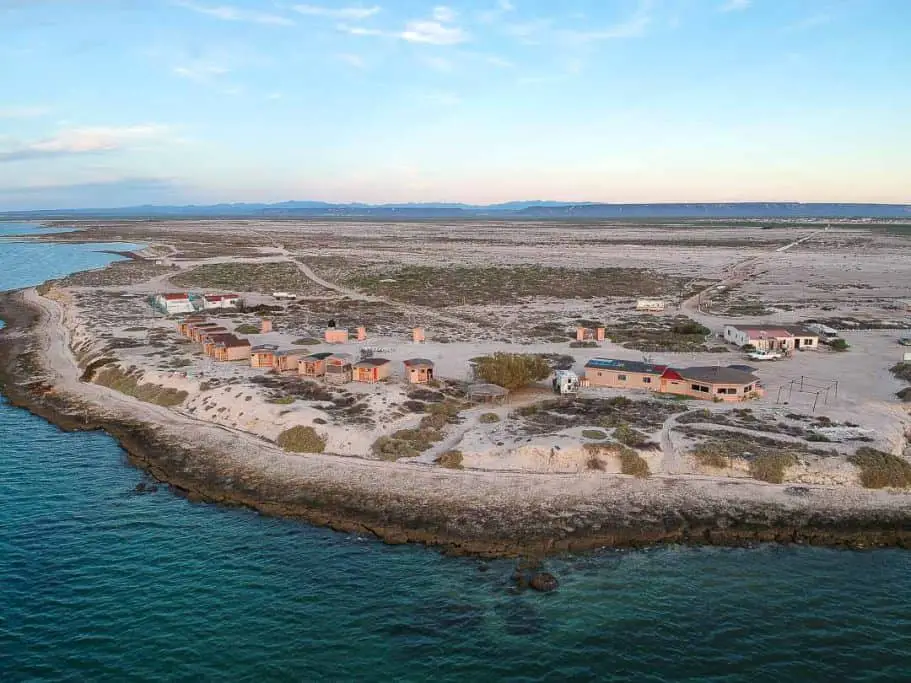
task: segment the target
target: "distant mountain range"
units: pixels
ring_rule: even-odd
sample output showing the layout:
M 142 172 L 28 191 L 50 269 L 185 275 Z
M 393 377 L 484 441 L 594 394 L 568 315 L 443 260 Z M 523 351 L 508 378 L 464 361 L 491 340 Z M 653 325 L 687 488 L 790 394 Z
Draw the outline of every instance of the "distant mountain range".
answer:
M 483 218 L 514 219 L 580 219 L 585 220 L 638 218 L 911 218 L 911 205 L 887 204 L 762 202 L 734 203 L 656 203 L 636 204 L 568 203 L 549 201 L 517 201 L 484 206 L 456 203 L 416 203 L 375 205 L 355 203 L 349 204 L 336 204 L 314 201 L 287 201 L 273 204 L 255 203 L 235 203 L 210 205 L 158 206 L 151 205 L 115 208 L 41 210 L 0 213 L 0 218 L 11 219 L 118 218 L 211 218 L 215 217 L 322 218 L 346 217 L 350 218 L 453 219 Z

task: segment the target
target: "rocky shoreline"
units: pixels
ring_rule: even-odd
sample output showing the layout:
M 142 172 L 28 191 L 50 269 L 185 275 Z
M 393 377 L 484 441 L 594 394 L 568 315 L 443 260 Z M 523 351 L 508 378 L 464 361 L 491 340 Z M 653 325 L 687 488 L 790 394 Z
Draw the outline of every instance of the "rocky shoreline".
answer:
M 295 518 L 345 532 L 372 534 L 389 543 L 422 543 L 452 553 L 491 557 L 544 555 L 609 547 L 637 547 L 665 543 L 741 546 L 764 542 L 802 543 L 846 547 L 911 547 L 911 494 L 818 487 L 777 487 L 750 482 L 724 482 L 658 476 L 644 481 L 595 473 L 577 476 L 453 471 L 418 465 L 379 462 L 332 456 L 291 456 L 260 439 L 146 405 L 97 386 L 78 383 L 79 367 L 63 368 L 50 349 L 66 335 L 34 290 L 0 293 L 0 317 L 7 325 L 0 332 L 0 389 L 11 404 L 28 410 L 67 431 L 104 430 L 120 442 L 132 463 L 196 501 L 247 506 L 266 514 Z

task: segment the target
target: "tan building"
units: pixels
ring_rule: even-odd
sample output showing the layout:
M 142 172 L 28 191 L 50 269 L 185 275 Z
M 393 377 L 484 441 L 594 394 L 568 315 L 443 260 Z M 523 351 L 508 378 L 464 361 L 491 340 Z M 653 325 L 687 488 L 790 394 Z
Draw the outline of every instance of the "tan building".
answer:
M 299 376 L 315 378 L 322 377 L 326 374 L 326 359 L 334 354 L 326 352 L 311 354 L 300 359 L 298 366 Z
M 407 381 L 412 384 L 423 384 L 431 381 L 434 377 L 434 363 L 428 359 L 418 358 L 403 361 Z
M 233 338 L 233 334 L 226 332 L 222 332 L 220 333 L 206 335 L 202 342 L 204 353 L 208 356 L 214 358 L 216 355 L 215 350 L 217 343 L 226 339 Z
M 353 359 L 351 354 L 339 353 L 337 354 L 332 354 L 325 359 L 325 373 L 324 377 L 326 382 L 332 384 L 343 384 L 351 381 L 353 372 L 352 363 Z
M 671 368 L 665 365 L 657 365 L 636 361 L 595 358 L 585 365 L 585 381 L 592 387 L 606 387 L 629 390 L 642 390 L 666 393 L 716 401 L 742 401 L 760 396 L 764 393 L 758 377 L 747 366 Z
M 208 320 L 203 316 L 189 316 L 178 321 L 178 332 L 185 337 L 189 337 L 189 328 L 191 324 L 205 323 Z
M 353 373 L 352 377 L 353 381 L 365 383 L 375 383 L 386 379 L 389 377 L 391 369 L 391 361 L 381 358 L 368 358 L 358 362 L 353 365 Z
M 265 344 L 252 347 L 250 357 L 251 363 L 251 367 L 256 368 L 261 368 L 272 369 L 275 364 L 275 357 L 278 347 L 272 344 Z
M 201 342 L 201 336 L 205 331 L 220 327 L 221 327 L 218 323 L 210 322 L 203 322 L 199 323 L 190 323 L 188 326 L 188 331 L 187 336 L 193 341 L 198 343 Z
M 231 335 L 230 338 L 218 340 L 215 344 L 215 360 L 224 362 L 239 361 L 244 361 L 249 359 L 251 354 L 251 343 L 246 339 L 241 339 Z
M 276 351 L 273 358 L 273 369 L 279 373 L 292 371 L 297 372 L 299 368 L 299 362 L 303 355 L 300 351 L 292 350 L 285 350 L 281 351 Z
M 324 331 L 324 339 L 326 343 L 335 344 L 348 342 L 349 336 L 347 329 L 329 328 Z
M 729 342 L 741 347 L 751 345 L 758 350 L 771 351 L 817 350 L 819 345 L 819 334 L 799 326 L 793 325 L 726 325 L 723 334 L 724 339 Z

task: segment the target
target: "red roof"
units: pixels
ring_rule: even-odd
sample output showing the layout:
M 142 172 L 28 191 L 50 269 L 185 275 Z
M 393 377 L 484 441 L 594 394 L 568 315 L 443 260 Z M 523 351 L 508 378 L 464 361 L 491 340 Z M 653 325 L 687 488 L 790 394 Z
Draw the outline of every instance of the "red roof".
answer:
M 166 293 L 162 295 L 165 300 L 185 300 L 189 298 L 188 294 L 184 293 Z

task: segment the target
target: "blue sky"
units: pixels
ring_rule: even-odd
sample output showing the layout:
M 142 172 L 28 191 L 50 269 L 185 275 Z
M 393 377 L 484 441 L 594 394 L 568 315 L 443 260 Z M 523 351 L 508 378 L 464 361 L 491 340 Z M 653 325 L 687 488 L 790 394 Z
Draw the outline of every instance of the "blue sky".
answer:
M 303 1 L 205 0 L 0 0 L 0 209 L 307 199 L 345 202 L 459 201 L 483 203 L 522 199 L 623 202 L 777 200 L 911 202 L 911 3 L 906 0 L 477 0 L 444 4 L 414 0 Z

